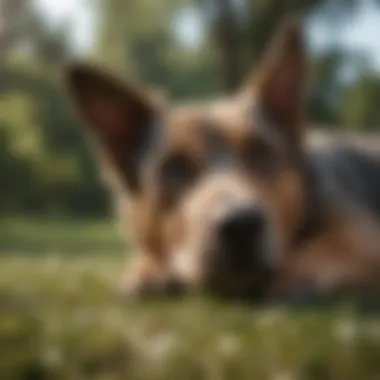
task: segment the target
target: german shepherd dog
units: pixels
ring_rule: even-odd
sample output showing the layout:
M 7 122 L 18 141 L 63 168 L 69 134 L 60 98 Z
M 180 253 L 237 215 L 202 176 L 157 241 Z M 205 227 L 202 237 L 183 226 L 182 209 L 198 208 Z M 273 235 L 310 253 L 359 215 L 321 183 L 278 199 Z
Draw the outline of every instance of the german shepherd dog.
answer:
M 312 149 L 304 125 L 305 104 L 307 81 L 307 60 L 300 23 L 293 20 L 284 24 L 269 46 L 261 64 L 242 89 L 232 96 L 208 105 L 192 106 L 173 106 L 131 86 L 126 85 L 99 69 L 86 64 L 76 63 L 69 66 L 65 78 L 69 93 L 79 116 L 85 124 L 106 181 L 110 184 L 125 231 L 131 233 L 136 247 L 135 265 L 129 265 L 122 283 L 131 294 L 143 296 L 164 294 L 176 291 L 187 293 L 201 291 L 227 295 L 286 294 L 308 288 L 321 295 L 352 288 L 357 289 L 375 286 L 380 280 L 380 160 L 349 146 L 334 146 Z

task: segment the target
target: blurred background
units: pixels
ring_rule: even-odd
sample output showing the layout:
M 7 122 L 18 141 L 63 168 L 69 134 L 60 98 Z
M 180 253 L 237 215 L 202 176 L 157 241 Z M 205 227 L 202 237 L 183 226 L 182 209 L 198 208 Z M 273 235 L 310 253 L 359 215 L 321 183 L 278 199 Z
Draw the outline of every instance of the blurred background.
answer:
M 283 16 L 291 11 L 303 15 L 307 26 L 313 81 L 311 94 L 310 121 L 323 128 L 365 131 L 380 128 L 380 108 L 378 104 L 380 96 L 380 0 L 167 0 L 163 1 L 147 0 L 132 1 L 120 0 L 0 0 L 0 215 L 25 214 L 72 216 L 108 216 L 106 197 L 96 175 L 83 140 L 81 129 L 69 111 L 59 81 L 60 68 L 68 59 L 79 58 L 99 62 L 122 77 L 141 83 L 163 88 L 176 100 L 203 99 L 225 92 L 233 91 L 241 83 L 258 59 L 271 34 Z
M 349 305 L 337 309 L 305 313 L 285 310 L 277 313 L 264 309 L 222 304 L 212 300 L 190 300 L 129 306 L 114 296 L 116 283 L 125 268 L 125 244 L 112 223 L 108 195 L 100 183 L 80 126 L 73 116 L 60 84 L 62 67 L 71 59 L 83 59 L 101 64 L 122 78 L 164 89 L 176 101 L 208 99 L 218 94 L 232 92 L 244 79 L 257 62 L 272 33 L 286 14 L 293 12 L 302 15 L 306 25 L 312 75 L 309 116 L 313 126 L 332 132 L 350 131 L 361 134 L 380 131 L 380 0 L 0 0 L 0 380 L 77 379 L 208 379 L 313 380 L 338 379 L 353 380 L 378 379 L 380 372 L 380 325 L 378 314 L 361 314 Z

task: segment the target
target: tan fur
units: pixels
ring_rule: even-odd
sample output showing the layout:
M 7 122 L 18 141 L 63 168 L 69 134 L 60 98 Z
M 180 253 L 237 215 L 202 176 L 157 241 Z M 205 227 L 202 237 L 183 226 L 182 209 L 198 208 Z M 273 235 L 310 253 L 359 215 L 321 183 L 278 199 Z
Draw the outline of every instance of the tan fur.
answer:
M 85 121 L 99 146 L 96 154 L 100 159 L 104 174 L 113 189 L 122 218 L 122 228 L 129 233 L 136 247 L 136 261 L 120 283 L 138 294 L 164 293 L 172 281 L 180 282 L 189 290 L 213 282 L 219 287 L 254 286 L 256 279 L 255 268 L 240 277 L 226 270 L 219 272 L 216 264 L 210 264 L 210 247 L 218 218 L 227 208 L 233 209 L 253 204 L 263 210 L 270 232 L 268 239 L 273 246 L 267 251 L 274 256 L 267 259 L 276 266 L 277 273 L 272 292 L 285 292 L 308 281 L 313 282 L 323 291 L 331 291 L 347 285 L 361 285 L 377 282 L 380 275 L 379 250 L 380 246 L 379 227 L 370 216 L 353 207 L 327 219 L 322 232 L 294 252 L 288 251 L 302 219 L 305 191 L 298 169 L 283 145 L 290 142 L 296 146 L 304 143 L 305 137 L 303 121 L 306 59 L 299 27 L 292 23 L 280 32 L 280 37 L 270 49 L 257 75 L 240 93 L 209 105 L 176 107 L 154 101 L 93 68 L 84 66 L 74 67 L 69 76 L 69 87 L 80 117 Z M 274 174 L 268 176 L 246 168 L 246 164 L 256 164 L 243 157 L 256 139 L 264 139 L 261 128 L 270 128 L 277 131 L 267 130 L 271 147 L 278 155 Z M 165 162 L 177 153 L 196 174 L 196 180 L 187 182 L 185 188 L 170 190 L 157 179 Z M 216 133 L 229 153 L 240 165 L 227 165 L 221 172 L 208 169 L 210 148 L 206 142 L 205 133 Z M 252 114 L 255 106 L 263 108 L 270 117 L 269 127 L 257 124 Z M 147 158 L 144 145 L 151 145 L 152 141 L 157 145 L 143 165 L 135 163 L 143 156 Z
M 342 290 L 354 288 L 366 288 L 380 285 L 380 263 L 379 254 L 380 244 L 379 225 L 368 215 L 354 209 L 353 212 L 340 215 L 326 225 L 323 232 L 315 238 L 309 241 L 298 252 L 293 252 L 284 263 L 274 284 L 272 291 L 276 293 L 286 293 L 294 289 L 301 288 L 305 285 L 312 284 L 320 293 L 329 294 Z

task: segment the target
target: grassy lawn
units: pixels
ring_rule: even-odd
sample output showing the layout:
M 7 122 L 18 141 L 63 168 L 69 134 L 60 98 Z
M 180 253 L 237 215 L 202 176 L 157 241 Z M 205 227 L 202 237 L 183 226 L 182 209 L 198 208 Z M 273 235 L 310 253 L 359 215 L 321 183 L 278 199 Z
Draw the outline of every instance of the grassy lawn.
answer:
M 196 299 L 142 303 L 123 302 L 115 295 L 113 286 L 124 265 L 123 244 L 112 223 L 63 220 L 31 220 L 9 219 L 0 223 L 0 379 L 111 379 L 208 379 L 212 380 L 233 379 L 283 380 L 334 379 L 380 379 L 380 320 L 377 314 L 357 314 L 352 306 L 345 305 L 322 311 L 283 309 L 267 309 L 220 303 L 212 300 Z

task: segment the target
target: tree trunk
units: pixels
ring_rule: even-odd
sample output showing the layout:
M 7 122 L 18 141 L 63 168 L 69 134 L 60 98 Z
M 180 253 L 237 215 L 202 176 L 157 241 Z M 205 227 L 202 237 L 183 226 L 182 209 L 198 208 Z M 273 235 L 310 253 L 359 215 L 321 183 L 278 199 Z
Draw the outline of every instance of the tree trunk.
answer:
M 206 22 L 210 23 L 210 30 L 212 39 L 218 55 L 218 59 L 220 75 L 224 90 L 228 93 L 233 92 L 239 84 L 240 70 L 240 61 L 239 42 L 235 11 L 231 0 L 215 0 L 212 2 L 208 0 L 198 0 L 206 14 Z
M 227 93 L 233 92 L 239 84 L 239 50 L 237 26 L 232 3 L 231 0 L 219 0 L 218 13 L 214 25 L 213 37 L 214 37 L 218 51 L 220 63 L 220 69 L 223 82 L 224 88 Z

